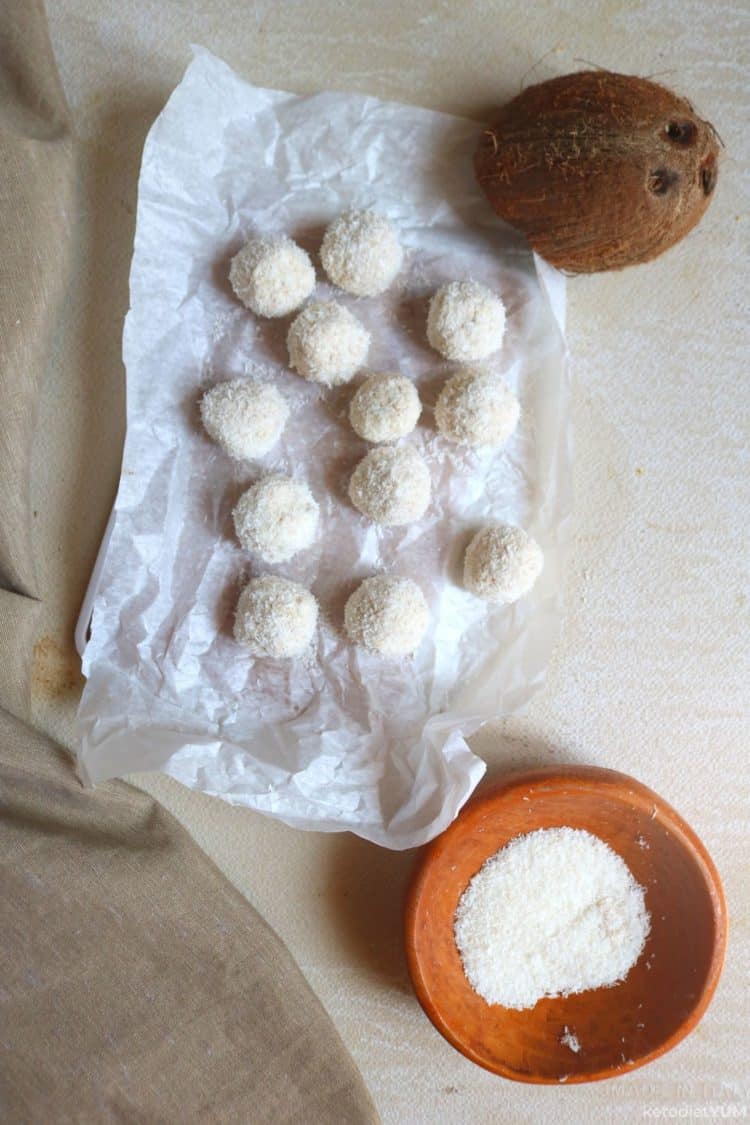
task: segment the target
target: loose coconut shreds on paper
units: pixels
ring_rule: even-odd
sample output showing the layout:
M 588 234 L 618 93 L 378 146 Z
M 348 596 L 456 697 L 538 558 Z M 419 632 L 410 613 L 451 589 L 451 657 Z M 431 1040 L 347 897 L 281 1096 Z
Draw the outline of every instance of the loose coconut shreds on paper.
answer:
M 235 617 L 234 638 L 255 656 L 277 658 L 292 658 L 300 656 L 308 649 L 316 628 L 319 606 L 313 595 L 301 585 L 273 575 L 264 575 L 250 581 L 240 594 Z
M 237 537 L 242 547 L 268 563 L 285 562 L 314 543 L 318 528 L 319 508 L 306 483 L 280 475 L 272 475 L 263 478 L 244 493 L 235 507 L 233 515 Z
M 427 324 L 427 335 L 430 345 L 447 359 L 458 362 L 467 362 L 484 359 L 501 348 L 505 331 L 506 316 L 505 307 L 500 297 L 485 286 L 473 280 L 453 281 L 440 287 L 430 301 Z
M 285 235 L 274 238 L 250 239 L 231 261 L 229 277 L 234 292 L 241 301 L 258 316 L 273 318 L 286 316 L 301 306 L 313 291 L 315 284 L 315 272 L 308 254 Z
M 306 379 L 329 386 L 335 386 L 348 382 L 364 364 L 370 344 L 370 334 L 351 312 L 342 305 L 333 301 L 310 303 L 295 319 L 288 332 L 287 342 L 291 366 Z
M 367 454 L 355 469 L 349 484 L 349 495 L 355 507 L 364 515 L 381 525 L 396 526 L 414 522 L 423 516 L 430 502 L 431 486 L 429 470 L 421 455 L 410 445 L 388 446 L 374 449 Z
M 651 926 L 643 889 L 637 884 L 624 861 L 604 841 L 583 830 L 563 827 L 538 830 L 515 838 L 483 865 L 460 898 L 455 919 L 455 938 L 466 976 L 473 989 L 489 1003 L 516 1009 L 530 1009 L 543 997 L 564 996 L 618 983 L 625 978 L 642 953 Z
M 517 399 L 498 375 L 479 367 L 470 367 L 458 372 L 447 380 L 440 393 L 435 408 L 436 424 L 443 435 L 460 444 L 471 446 L 491 445 L 498 446 L 504 444 L 516 429 L 520 414 L 520 407 Z
M 541 548 L 523 529 L 505 524 L 481 529 L 472 539 L 466 550 L 464 564 L 464 585 L 469 591 L 486 600 L 501 603 L 511 603 L 526 595 L 532 588 L 543 568 L 544 558 Z
M 344 213 L 330 224 L 325 233 L 320 252 L 323 268 L 333 284 L 356 296 L 369 297 L 378 295 L 387 289 L 400 269 L 403 261 L 403 252 L 393 225 L 383 216 L 371 210 L 358 211 L 353 210 Z
M 283 395 L 272 384 L 246 379 L 237 379 L 215 385 L 204 394 L 200 406 L 202 423 L 209 436 L 233 458 L 239 460 L 250 460 L 263 457 L 279 440 L 289 416 L 289 407 Z
M 417 389 L 409 379 L 397 373 L 379 373 L 370 377 L 359 387 L 352 400 L 349 411 L 350 422 L 355 432 L 365 440 L 375 443 L 391 442 L 405 436 L 415 428 L 421 413 L 421 406 Z
M 429 611 L 421 588 L 410 579 L 381 575 L 363 581 L 347 601 L 345 608 L 345 629 L 351 641 L 384 656 L 400 657 L 413 653 L 420 644 L 429 623 Z

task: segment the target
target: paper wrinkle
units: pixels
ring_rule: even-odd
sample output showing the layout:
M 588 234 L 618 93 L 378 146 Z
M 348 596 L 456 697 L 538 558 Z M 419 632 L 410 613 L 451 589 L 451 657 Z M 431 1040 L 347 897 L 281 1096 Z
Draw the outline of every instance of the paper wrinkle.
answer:
M 516 235 L 494 221 L 472 178 L 471 158 L 478 130 L 474 122 L 357 95 L 329 93 L 306 97 L 253 88 L 207 52 L 199 51 L 148 136 L 142 163 L 129 312 L 124 335 L 128 411 L 123 470 L 107 547 L 87 602 L 94 612 L 83 662 L 87 681 L 79 711 L 81 775 L 90 783 L 141 770 L 160 770 L 193 787 L 311 830 L 352 832 L 394 849 L 427 842 L 451 822 L 485 771 L 465 741 L 485 720 L 519 711 L 541 683 L 560 614 L 560 574 L 570 510 L 570 390 L 560 318 L 564 313 L 564 281 L 538 264 Z M 430 466 L 434 499 L 424 520 L 404 528 L 377 528 L 357 513 L 346 497 L 350 472 L 369 447 L 354 435 L 345 416 L 355 385 L 327 392 L 288 371 L 284 336 L 291 320 L 259 321 L 236 302 L 227 283 L 228 261 L 248 235 L 284 231 L 312 253 L 319 279 L 313 300 L 334 296 L 353 310 L 373 334 L 367 372 L 396 369 L 417 381 L 425 410 L 410 438 Z M 428 297 L 443 281 L 472 276 L 500 292 L 508 307 L 507 341 L 495 362 L 522 404 L 519 428 L 504 451 L 461 449 L 435 433 L 431 409 L 450 367 L 426 345 L 425 326 Z M 264 567 L 241 551 L 233 536 L 231 510 L 243 490 L 267 471 L 305 478 L 320 505 L 321 535 L 314 547 L 281 566 Z M 320 629 L 312 652 L 297 661 L 254 660 L 232 638 L 233 608 L 244 580 L 267 570 L 310 586 L 321 603 Z M 352 299 L 325 285 L 317 254 L 325 224 L 348 206 L 374 206 L 398 225 L 406 251 L 404 269 L 382 299 Z M 414 659 L 389 662 L 352 646 L 342 635 L 343 604 L 359 580 L 383 569 L 415 579 L 431 609 L 432 626 Z M 273 380 L 289 400 L 292 413 L 280 444 L 257 464 L 232 463 L 202 432 L 197 407 L 201 394 L 216 381 L 242 376 Z M 530 597 L 512 607 L 490 607 L 461 588 L 462 552 L 476 528 L 503 519 L 525 527 L 545 549 L 545 569 Z

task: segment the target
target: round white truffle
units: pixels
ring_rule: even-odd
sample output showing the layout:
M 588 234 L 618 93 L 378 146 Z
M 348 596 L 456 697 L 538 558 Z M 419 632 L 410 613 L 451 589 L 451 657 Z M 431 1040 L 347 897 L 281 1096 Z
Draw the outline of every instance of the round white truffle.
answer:
M 500 297 L 484 286 L 473 280 L 451 282 L 444 285 L 435 293 L 430 302 L 427 325 L 427 334 L 430 345 L 448 359 L 463 362 L 482 359 L 496 351 L 502 346 L 506 318 L 505 307 Z
M 248 648 L 252 655 L 279 658 L 291 658 L 301 655 L 309 646 L 316 628 L 318 613 L 317 601 L 311 593 L 301 585 L 273 575 L 265 575 L 251 580 L 241 592 L 235 614 L 234 635 L 236 640 Z
M 517 399 L 498 375 L 478 367 L 469 367 L 458 372 L 446 381 L 440 393 L 435 408 L 435 419 L 438 428 L 443 435 L 460 444 L 471 446 L 491 445 L 498 446 L 507 441 L 516 428 L 520 413 L 520 407 Z
M 272 448 L 281 436 L 289 415 L 289 408 L 283 395 L 272 385 L 251 380 L 240 379 L 218 384 L 206 392 L 201 401 L 200 408 L 202 423 L 209 436 L 233 458 L 240 460 L 260 458 Z
M 386 576 L 377 576 L 363 581 L 349 598 L 345 607 L 345 629 L 351 641 L 381 655 L 393 657 L 405 656 L 414 652 L 422 640 L 429 623 L 429 611 L 421 588 L 410 579 Z
M 369 452 L 356 467 L 350 480 L 349 495 L 354 506 L 363 514 L 375 522 L 387 526 L 404 525 L 420 519 L 429 505 L 431 492 L 429 471 L 422 457 L 412 446 L 382 446 Z
M 374 443 L 393 442 L 405 436 L 415 428 L 421 412 L 421 405 L 416 388 L 410 380 L 398 373 L 380 373 L 370 377 L 359 387 L 350 404 L 349 415 L 352 428 L 361 438 Z
M 403 261 L 403 252 L 393 225 L 383 216 L 371 210 L 350 210 L 333 221 L 326 230 L 320 252 L 323 268 L 333 284 L 356 296 L 366 297 L 378 295 L 387 289 L 400 269 Z
M 484 528 L 473 537 L 466 550 L 464 564 L 464 584 L 469 591 L 486 600 L 499 603 L 512 603 L 527 594 L 532 588 L 543 568 L 543 553 L 538 544 L 521 528 L 506 524 Z
M 335 386 L 348 382 L 358 371 L 366 359 L 371 335 L 348 309 L 334 301 L 311 303 L 296 317 L 289 329 L 287 340 L 291 366 L 307 380 L 329 386 Z
M 311 260 L 305 251 L 286 236 L 268 238 L 250 239 L 231 260 L 229 276 L 233 290 L 242 303 L 258 316 L 275 318 L 285 316 L 299 308 L 312 292 L 315 284 L 315 273 Z
M 234 508 L 233 517 L 237 537 L 242 547 L 268 563 L 285 562 L 300 551 L 310 547 L 316 538 L 319 512 L 318 506 L 306 484 L 281 475 L 271 475 L 260 480 L 244 493 Z

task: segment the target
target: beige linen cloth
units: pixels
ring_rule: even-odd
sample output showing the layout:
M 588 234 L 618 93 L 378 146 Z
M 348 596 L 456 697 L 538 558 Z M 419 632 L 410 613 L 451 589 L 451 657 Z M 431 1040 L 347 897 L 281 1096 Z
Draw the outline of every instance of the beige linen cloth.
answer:
M 35 406 L 56 316 L 65 297 L 76 232 L 86 221 L 77 196 L 75 142 L 47 37 L 40 0 L 5 0 L 0 7 L 0 642 L 0 1118 L 9 1125 L 101 1122 L 178 1123 L 328 1122 L 349 1125 L 378 1120 L 373 1105 L 341 1040 L 282 943 L 165 810 L 140 791 L 120 782 L 85 792 L 76 780 L 68 754 L 23 723 L 28 714 L 29 662 L 36 594 L 28 484 Z

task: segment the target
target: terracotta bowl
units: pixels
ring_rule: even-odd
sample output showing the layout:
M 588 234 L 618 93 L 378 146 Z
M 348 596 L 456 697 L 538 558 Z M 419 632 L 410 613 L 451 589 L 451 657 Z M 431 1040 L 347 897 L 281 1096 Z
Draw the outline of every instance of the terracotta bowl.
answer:
M 441 1034 L 468 1059 L 504 1077 L 531 1083 L 576 1083 L 614 1077 L 644 1065 L 676 1045 L 697 1025 L 715 990 L 724 960 L 727 932 L 726 907 L 718 874 L 704 846 L 685 822 L 659 796 L 628 776 L 590 766 L 536 770 L 512 775 L 473 798 L 449 829 L 424 850 L 409 892 L 406 913 L 406 949 L 411 976 L 420 1004 Z M 488 1004 L 468 985 L 454 940 L 454 916 L 461 894 L 484 861 L 517 835 L 553 825 L 584 829 L 606 841 L 626 862 L 637 882 L 645 888 L 652 929 L 640 959 L 621 984 L 561 998 L 540 1000 L 533 1009 L 519 1011 Z M 577 1037 L 581 1049 L 576 1053 L 561 1040 L 566 1028 Z

